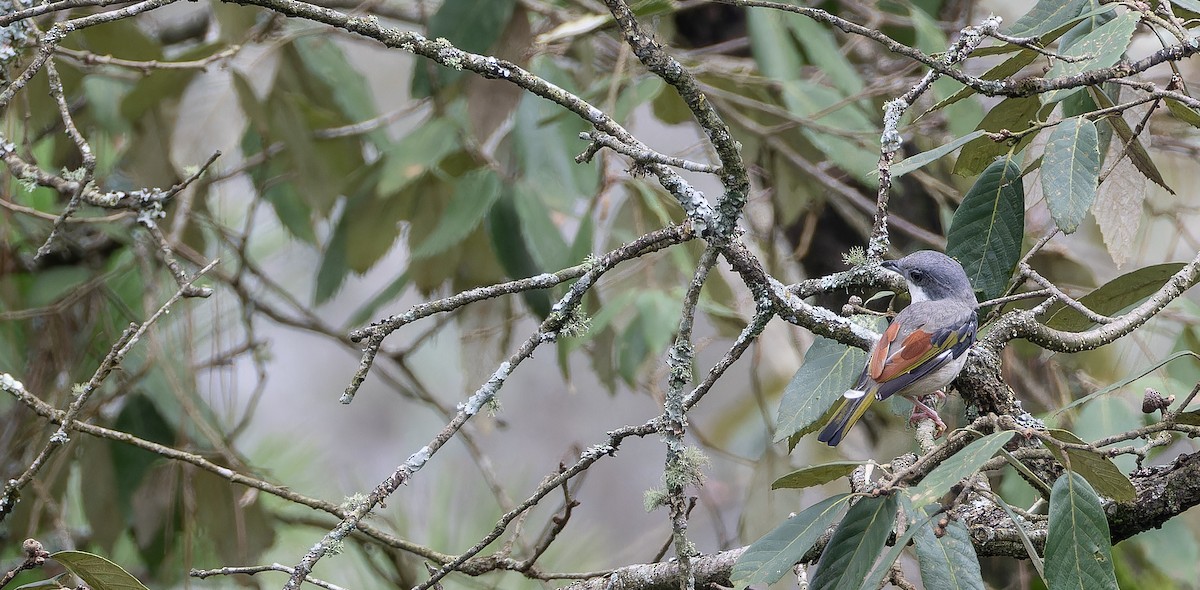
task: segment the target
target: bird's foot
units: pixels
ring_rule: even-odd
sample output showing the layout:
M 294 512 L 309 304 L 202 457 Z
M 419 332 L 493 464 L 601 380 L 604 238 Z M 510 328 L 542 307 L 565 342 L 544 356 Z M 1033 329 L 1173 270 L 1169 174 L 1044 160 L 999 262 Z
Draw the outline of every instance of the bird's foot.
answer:
M 937 412 L 919 399 L 911 398 L 911 400 L 914 404 L 914 410 L 909 420 L 910 424 L 916 425 L 923 420 L 928 419 L 934 423 L 935 427 L 934 439 L 939 438 L 945 433 L 947 426 L 941 419 Z M 940 391 L 933 394 L 940 400 L 945 398 L 945 393 Z

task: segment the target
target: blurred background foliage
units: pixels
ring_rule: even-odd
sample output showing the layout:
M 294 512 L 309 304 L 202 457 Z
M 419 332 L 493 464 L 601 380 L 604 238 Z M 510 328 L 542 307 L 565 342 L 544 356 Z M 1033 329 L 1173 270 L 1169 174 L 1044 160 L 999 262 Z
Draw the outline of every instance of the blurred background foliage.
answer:
M 577 164 L 587 125 L 542 98 L 370 44 L 340 31 L 244 6 L 202 0 L 71 33 L 55 55 L 73 117 L 97 153 L 96 183 L 107 191 L 171 186 L 220 150 L 218 164 L 170 206 L 163 226 L 192 269 L 218 257 L 215 299 L 187 306 L 159 325 L 85 410 L 84 419 L 333 499 L 376 481 L 374 475 L 333 487 L 288 419 L 271 420 L 283 398 L 275 371 L 314 362 L 348 378 L 354 364 L 345 332 L 425 299 L 563 268 L 683 218 L 673 199 L 610 152 Z M 919 64 L 804 17 L 698 1 L 646 0 L 634 8 L 697 78 L 742 145 L 755 188 L 743 227 L 775 277 L 792 281 L 845 269 L 843 254 L 865 242 L 872 224 L 882 103 L 904 92 L 924 70 Z M 58 454 L 0 530 L 0 560 L 12 561 L 25 537 L 106 554 L 155 588 L 184 584 L 187 568 L 279 560 L 290 564 L 332 521 L 142 450 L 77 434 L 69 453 Z M 64 205 L 56 192 L 20 181 L 7 171 L 0 181 L 0 367 L 59 408 L 68 403 L 72 383 L 85 382 L 126 325 L 151 314 L 176 288 L 129 217 L 83 208 L 42 265 L 28 263 Z M 316 4 L 357 12 L 512 61 L 604 109 L 654 148 L 700 161 L 712 161 L 683 101 L 632 56 L 600 4 L 584 0 L 321 1 Z M 722 384 L 719 401 L 696 417 L 695 433 L 715 461 L 696 533 L 704 552 L 744 545 L 823 492 L 770 493 L 769 483 L 792 468 L 834 455 L 803 443 L 791 455 L 774 440 L 775 406 L 812 336 L 773 326 L 742 373 Z M 645 413 L 660 396 L 680 299 L 701 248 L 694 242 L 633 263 L 605 280 L 586 300 L 590 332 L 558 343 L 557 365 L 534 377 L 539 396 L 611 394 Z M 1195 120 L 1173 108 L 1156 110 L 1139 137 L 1165 188 L 1132 179 L 1119 187 L 1138 201 L 1111 214 L 1098 212 L 1030 261 L 1041 273 L 1075 295 L 1153 262 L 1173 261 L 1196 249 Z M 1159 365 L 1173 351 L 1200 350 L 1200 313 L 1194 295 L 1121 344 L 1078 355 L 1052 355 L 1024 342 L 1008 347 L 1005 374 L 1032 412 L 1046 412 L 1141 371 L 1145 377 L 1057 418 L 1086 441 L 1139 426 L 1142 386 L 1183 395 L 1200 377 L 1190 357 Z M 565 286 L 478 305 L 449 318 L 435 318 L 387 354 L 394 365 L 383 386 L 401 394 L 386 403 L 446 410 L 479 384 L 532 319 L 544 317 Z M 895 179 L 892 214 L 894 251 L 943 247 L 951 216 L 982 167 L 1010 148 L 985 140 Z M 452 471 L 430 466 L 427 503 L 394 497 L 384 526 L 442 552 L 460 551 L 499 515 L 493 489 L 459 486 Z M 932 54 L 944 50 L 952 33 L 994 11 L 1013 21 L 1029 4 L 948 0 L 859 2 L 819 2 L 820 7 Z M 907 156 L 942 146 L 979 128 L 995 130 L 1047 115 L 1038 100 L 982 98 L 943 78 L 912 114 L 946 103 L 903 126 Z M 1196 517 L 1191 513 L 1116 547 L 1122 587 L 1195 588 Z M 52 172 L 79 170 L 81 157 L 65 133 L 43 71 L 3 112 L 2 132 L 26 160 Z M 320 574 L 356 587 L 414 584 L 425 574 L 419 557 L 362 542 Z M 704 338 L 718 351 L 749 319 L 754 303 L 736 279 L 722 270 L 703 290 Z M 599 533 L 605 522 L 580 522 L 582 552 L 553 548 L 547 569 L 576 571 L 650 560 L 654 552 L 622 552 L 628 529 Z M 0 474 L 20 473 L 50 432 L 45 422 L 8 398 L 0 400 Z M 481 427 L 481 436 L 524 437 L 553 456 L 595 441 L 622 418 L 583 420 L 574 439 L 558 439 L 506 426 L 504 410 Z M 876 458 L 912 444 L 899 416 L 870 415 L 846 452 Z M 281 357 L 264 334 L 316 333 L 341 351 L 336 358 Z M 31 57 L 29 25 L 21 21 L 5 27 L 4 75 L 11 81 Z M 1025 245 L 1053 227 L 1045 201 L 1034 187 L 1026 193 Z M 984 563 L 993 588 L 1034 587 L 1026 563 Z M 502 470 L 500 480 L 518 500 L 551 464 Z M 978 74 L 1013 57 L 1013 72 L 1045 68 L 1046 59 L 1025 50 L 972 63 Z M 1013 505 L 1031 505 L 1036 493 L 1010 470 L 993 483 Z M 537 587 L 514 573 L 481 580 L 450 578 L 446 587 Z M 1080 93 L 1061 104 L 1064 115 L 1097 109 L 1090 94 Z M 1018 165 L 1040 157 L 1045 134 L 1028 134 Z M 687 174 L 713 198 L 720 192 L 713 179 Z M 647 470 L 659 469 L 661 451 L 647 445 Z M 636 498 L 655 481 L 634 480 L 625 491 Z M 1185 439 L 1161 452 L 1171 457 L 1196 446 Z M 846 293 L 817 299 L 839 311 Z M 461 373 L 446 387 L 430 371 Z M 337 379 L 317 395 L 337 397 Z M 352 463 L 353 451 L 324 451 Z M 1102 15 L 1074 25 L 1097 28 Z M 1136 38 L 1131 55 L 1152 40 Z

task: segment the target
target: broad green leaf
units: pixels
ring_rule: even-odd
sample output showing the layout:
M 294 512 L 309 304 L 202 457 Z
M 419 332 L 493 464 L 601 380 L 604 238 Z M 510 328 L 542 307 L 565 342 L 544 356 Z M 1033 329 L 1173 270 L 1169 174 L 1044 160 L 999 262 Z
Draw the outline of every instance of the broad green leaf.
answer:
M 787 15 L 783 19 L 802 48 L 808 61 L 817 67 L 821 74 L 829 77 L 834 87 L 847 96 L 856 96 L 863 90 L 864 84 L 855 67 L 847 58 L 830 28 L 809 18 L 798 15 Z M 771 14 L 768 18 L 780 19 L 782 15 Z M 800 71 L 795 71 L 792 76 L 798 75 Z
M 1036 5 L 1009 28 L 1007 34 L 1018 37 L 1038 36 L 1054 30 L 1069 22 L 1080 13 L 1087 0 L 1039 0 Z
M 78 551 L 60 551 L 49 556 L 54 560 L 61 564 L 82 580 L 93 590 L 149 590 L 140 581 L 118 565 L 101 556 L 90 553 Z
M 1166 99 L 1166 103 L 1169 111 L 1174 117 L 1194 127 L 1200 128 L 1200 113 L 1188 106 L 1180 102 L 1173 99 Z
M 625 124 L 634 109 L 650 101 L 666 88 L 666 84 L 657 76 L 644 76 L 624 88 L 619 95 L 615 103 L 612 116 L 618 122 Z
M 1060 103 L 1062 107 L 1061 114 L 1064 119 L 1089 114 L 1099 109 L 1089 93 L 1080 93 L 1069 96 Z M 1097 142 L 1102 166 L 1110 150 L 1114 133 L 1113 126 L 1104 118 L 1094 123 L 1097 129 Z
M 892 567 L 900 557 L 900 553 L 905 549 L 920 530 L 929 528 L 934 516 L 927 516 L 922 519 L 915 518 L 916 513 L 911 503 L 905 497 L 900 496 L 900 503 L 906 516 L 906 532 L 895 541 L 880 558 L 871 571 L 858 586 L 859 590 L 877 590 L 883 586 L 883 579 L 892 571 Z
M 808 552 L 829 527 L 833 524 L 848 502 L 853 496 L 849 494 L 838 494 L 822 501 L 789 518 L 773 530 L 750 545 L 734 565 L 730 578 L 736 587 L 741 588 L 754 584 L 770 584 L 777 581 Z
M 468 173 L 457 180 L 452 197 L 432 233 L 414 248 L 411 255 L 415 259 L 425 258 L 440 253 L 462 241 L 474 230 L 487 215 L 501 192 L 501 180 L 490 168 L 485 167 Z
M 941 536 L 936 535 L 931 524 L 919 525 L 915 538 L 915 546 L 919 562 L 922 582 L 926 590 L 984 590 L 979 561 L 974 549 L 970 534 L 966 527 L 956 519 L 950 519 Z
M 524 183 L 519 183 L 515 188 L 514 194 L 517 213 L 521 223 L 522 232 L 530 252 L 542 269 L 555 270 L 564 267 L 575 261 L 568 261 L 569 248 L 558 225 L 552 219 L 549 207 L 540 194 Z
M 936 501 L 958 482 L 974 473 L 1013 437 L 1013 431 L 1002 431 L 985 436 L 972 442 L 936 467 L 917 484 L 908 489 L 909 496 L 916 507 L 921 508 L 928 504 Z
M 512 16 L 516 0 L 445 0 L 429 20 L 426 36 L 431 39 L 444 38 L 461 50 L 473 53 L 482 53 L 489 49 L 500 37 Z M 463 72 L 422 60 L 417 60 L 410 91 L 413 98 L 428 98 L 436 88 L 448 85 L 461 77 Z
M 1176 273 L 1184 267 L 1184 263 L 1166 263 L 1145 267 L 1118 277 L 1078 299 L 1081 304 L 1099 314 L 1107 316 L 1114 316 L 1129 308 L 1139 304 L 1159 290 Z M 1060 303 L 1053 306 L 1048 310 L 1047 326 L 1055 329 L 1074 332 L 1084 331 L 1097 325 L 1081 313 L 1072 308 Z
M 1067 449 L 1065 453 L 1070 465 L 1071 470 L 1083 476 L 1101 494 L 1120 502 L 1128 502 L 1136 498 L 1136 491 L 1130 479 L 1108 458 L 1091 452 L 1073 449 Z M 1050 434 L 1056 439 L 1064 442 L 1076 444 L 1086 444 L 1083 440 L 1070 431 L 1059 429 L 1049 429 Z M 1044 446 L 1064 465 L 1063 451 L 1051 443 L 1043 441 Z
M 1125 147 L 1125 152 L 1134 166 L 1147 178 L 1174 195 L 1174 191 L 1166 183 L 1156 164 L 1149 154 L 1139 138 L 1135 136 L 1132 129 L 1126 120 L 1121 116 L 1117 115 L 1106 119 L 1113 127 L 1121 141 L 1121 146 Z M 1113 99 L 1103 90 L 1093 87 L 1088 87 L 1089 91 L 1099 108 L 1110 108 L 1114 106 Z M 1110 172 L 1109 177 L 1113 177 L 1116 173 Z
M 364 77 L 350 62 L 332 36 L 310 36 L 297 36 L 292 43 L 306 68 L 311 74 L 324 81 L 331 93 L 332 101 L 347 119 L 355 123 L 366 121 L 378 115 L 370 89 Z M 381 150 L 390 144 L 386 130 L 381 127 L 365 134 Z
M 579 138 L 579 132 L 592 130 L 589 124 L 575 117 L 565 117 L 561 108 L 535 95 L 524 93 L 516 110 L 514 127 L 510 134 L 513 150 L 517 157 L 517 165 L 529 187 L 537 192 L 543 200 L 559 211 L 575 210 L 576 203 L 593 196 L 599 181 L 599 161 L 582 165 L 574 162 L 574 155 L 582 151 L 586 145 Z M 573 75 L 549 57 L 542 56 L 532 59 L 529 67 L 533 73 L 563 88 L 569 88 L 578 85 Z M 672 94 L 675 90 L 668 90 L 661 94 Z
M 839 461 L 808 467 L 794 471 L 777 479 L 772 485 L 772 489 L 792 488 L 796 489 L 809 487 L 824 484 L 850 474 L 856 468 L 866 463 L 859 461 Z
M 817 337 L 806 353 L 803 364 L 786 387 L 781 399 L 777 421 L 776 442 L 798 433 L 810 431 L 820 425 L 818 421 L 833 404 L 851 387 L 866 363 L 866 352 L 823 337 Z
M 1190 410 L 1192 411 L 1182 412 L 1175 416 L 1175 421 L 1178 423 L 1187 425 L 1200 426 L 1200 410 Z
M 946 253 L 960 262 L 966 271 L 975 290 L 983 294 L 982 300 L 998 297 L 1003 293 L 1020 257 L 1020 250 L 1024 229 L 1024 190 L 1019 166 L 1009 157 L 994 161 L 980 176 L 966 195 L 953 217 L 947 236 Z
M 433 117 L 408 133 L 392 146 L 384 155 L 387 164 L 384 168 L 377 189 L 379 196 L 385 198 L 392 195 L 436 165 L 444 158 L 456 150 L 459 145 L 458 126 L 450 117 Z
M 62 578 L 69 574 L 63 573 L 52 578 L 36 581 L 16 587 L 14 590 L 62 590 L 67 587 L 62 582 Z
M 1087 0 L 1083 8 L 1084 14 L 1080 16 L 1080 21 L 1063 35 L 1059 41 L 1059 49 L 1064 51 L 1080 39 L 1116 17 L 1113 10 L 1098 11 L 1101 6 L 1099 0 Z
M 811 579 L 810 590 L 838 590 L 846 588 L 856 588 L 871 570 L 873 565 L 884 549 L 887 540 L 892 531 L 898 507 L 898 497 L 894 494 L 882 497 L 866 497 L 850 508 L 825 547 L 817 564 L 815 573 Z
M 788 32 L 787 23 L 794 15 L 776 14 L 762 10 L 749 10 L 746 14 L 751 50 L 760 72 L 765 76 L 774 80 L 792 80 L 800 76 L 803 63 L 802 59 Z M 795 14 L 796 18 L 806 18 Z
M 878 134 L 878 126 L 853 102 L 849 102 L 838 90 L 805 79 L 785 80 L 781 85 L 782 98 L 789 111 L 801 119 L 810 120 L 848 132 L 861 132 L 864 138 Z M 868 149 L 861 143 L 840 135 L 829 134 L 803 125 L 799 128 L 802 135 L 829 159 L 860 180 L 868 179 L 871 172 L 877 170 L 878 160 L 878 149 Z
M 1140 13 L 1131 11 L 1123 14 L 1080 38 L 1064 51 L 1066 55 L 1085 59 L 1071 62 L 1059 60 L 1046 74 L 1047 79 L 1073 76 L 1086 71 L 1110 67 L 1118 62 L 1131 42 L 1132 36 L 1140 19 Z M 1052 90 L 1039 96 L 1042 102 L 1048 104 L 1060 101 L 1067 96 L 1079 91 L 1082 87 Z
M 1000 156 L 1020 152 L 1036 135 L 1031 133 L 1024 136 L 1014 144 L 1007 141 L 997 142 L 986 136 L 975 138 L 964 146 L 955 164 L 954 173 L 963 176 L 973 176 L 981 173 Z M 980 122 L 976 129 L 992 132 L 998 132 L 1003 130 L 1022 131 L 1029 128 L 1034 121 L 1039 118 L 1039 112 L 1043 107 L 1036 97 L 1012 97 L 1003 100 L 989 111 Z
M 1049 506 L 1049 524 L 1045 552 L 1045 571 L 1050 590 L 1118 590 L 1112 559 L 1109 526 L 1099 498 L 1085 478 L 1074 472 L 1067 472 L 1056 481 L 1052 491 Z
M 922 167 L 952 152 L 967 143 L 981 137 L 986 132 L 982 130 L 978 130 L 945 144 L 907 158 L 892 166 L 890 170 L 892 178 L 897 178 Z
M 1045 148 L 1041 178 L 1042 189 L 1052 216 L 1060 230 L 1067 234 L 1074 232 L 1089 210 L 1095 198 L 1100 170 L 1100 155 L 1096 125 L 1081 116 L 1062 121 L 1051 134 Z
M 527 278 L 543 272 L 529 250 L 518 213 L 512 188 L 506 185 L 502 191 L 501 196 L 493 206 L 487 218 L 489 235 L 496 254 L 506 275 L 513 279 Z M 545 318 L 549 313 L 551 305 L 550 296 L 548 290 L 528 290 L 522 292 L 522 298 L 532 311 L 540 318 Z M 602 328 L 596 328 L 598 333 Z
M 375 182 L 379 178 L 378 165 L 359 179 L 360 185 L 348 198 L 340 218 L 336 221 L 332 233 L 323 247 L 324 253 L 317 274 L 314 295 L 314 303 L 323 303 L 336 294 L 353 267 L 351 260 L 352 255 L 356 264 L 369 266 L 387 251 L 399 231 L 393 219 L 390 227 L 375 228 L 385 232 L 383 238 L 367 235 L 352 248 L 351 243 L 357 230 L 364 230 L 363 223 L 375 223 L 384 218 L 376 208 L 399 204 L 396 199 L 386 201 L 374 198 Z

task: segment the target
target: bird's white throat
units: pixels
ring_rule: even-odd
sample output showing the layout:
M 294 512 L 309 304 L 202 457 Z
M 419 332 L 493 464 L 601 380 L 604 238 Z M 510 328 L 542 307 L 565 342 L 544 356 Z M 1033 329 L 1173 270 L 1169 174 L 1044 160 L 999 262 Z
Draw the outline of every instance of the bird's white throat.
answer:
M 910 281 L 908 283 L 908 287 L 911 300 L 911 303 L 916 303 L 930 300 L 928 294 Z

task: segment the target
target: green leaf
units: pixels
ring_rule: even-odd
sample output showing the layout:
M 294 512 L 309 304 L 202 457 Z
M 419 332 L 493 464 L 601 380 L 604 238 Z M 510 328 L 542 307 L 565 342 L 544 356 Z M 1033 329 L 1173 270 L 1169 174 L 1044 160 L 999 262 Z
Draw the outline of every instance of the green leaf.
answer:
M 984 590 L 979 561 L 974 549 L 970 534 L 966 527 L 957 520 L 952 518 L 940 537 L 935 534 L 933 527 L 928 524 L 919 526 L 915 538 L 915 547 L 918 557 L 922 581 L 926 590 Z
M 809 80 L 797 79 L 784 81 L 781 85 L 782 98 L 789 111 L 800 118 L 840 129 L 845 132 L 860 132 L 864 138 L 877 133 L 878 126 L 854 102 L 850 102 L 837 90 Z M 801 124 L 800 129 L 802 135 L 829 159 L 859 179 L 867 179 L 872 171 L 877 171 L 878 151 L 867 149 L 862 142 L 855 141 L 840 134 L 830 134 Z
M 412 258 L 417 259 L 426 258 L 442 252 L 459 243 L 473 232 L 487 215 L 501 192 L 501 180 L 490 168 L 484 167 L 468 173 L 457 180 L 452 197 L 433 231 L 412 252 Z
M 49 556 L 61 564 L 82 580 L 93 590 L 148 590 L 140 581 L 118 565 L 101 556 L 90 553 L 78 551 L 60 551 Z
M 1065 54 L 1072 57 L 1088 58 L 1071 62 L 1059 60 L 1044 76 L 1048 79 L 1073 76 L 1086 71 L 1110 67 L 1118 62 L 1131 42 L 1132 36 L 1141 17 L 1140 13 L 1130 11 L 1119 16 L 1080 38 L 1065 50 Z M 1057 102 L 1069 95 L 1079 91 L 1082 87 L 1052 90 L 1039 96 L 1041 101 L 1046 104 Z
M 776 582 L 807 553 L 835 520 L 853 495 L 847 494 L 838 494 L 822 501 L 789 518 L 773 530 L 751 544 L 734 565 L 730 578 L 735 586 L 742 587 L 753 584 L 770 584 Z
M 327 301 L 338 291 L 354 265 L 364 265 L 368 267 L 388 250 L 400 230 L 395 226 L 395 216 L 381 214 L 376 208 L 401 205 L 398 198 L 386 201 L 374 197 L 375 182 L 379 176 L 379 166 L 375 166 L 357 179 L 359 186 L 349 197 L 341 215 L 324 247 L 324 255 L 318 268 L 313 301 L 320 303 Z M 391 226 L 375 227 L 386 234 L 381 237 L 370 232 L 360 235 L 368 229 L 364 224 L 376 225 L 380 220 L 391 218 Z M 351 242 L 359 238 L 363 243 Z
M 1083 476 L 1101 494 L 1120 502 L 1127 502 L 1136 499 L 1136 490 L 1128 477 L 1108 458 L 1091 452 L 1068 448 L 1065 452 L 1071 470 Z M 1068 443 L 1087 444 L 1072 432 L 1060 429 L 1049 429 L 1049 433 L 1056 439 Z M 1053 454 L 1060 463 L 1066 464 L 1063 455 L 1063 450 L 1051 443 L 1043 441 L 1044 446 Z
M 1059 41 L 1059 49 L 1064 51 L 1080 39 L 1116 17 L 1113 10 L 1100 11 L 1101 6 L 1098 0 L 1087 0 L 1083 8 L 1084 13 L 1080 18 L 1080 22 L 1064 33 Z
M 1176 273 L 1184 267 L 1184 263 L 1166 263 L 1142 268 L 1118 277 L 1092 291 L 1078 300 L 1084 306 L 1101 315 L 1110 316 L 1118 315 L 1123 311 L 1139 304 L 1159 290 Z M 1048 310 L 1048 318 L 1045 323 L 1049 327 L 1059 330 L 1077 332 L 1086 330 L 1098 325 L 1076 310 L 1061 303 L 1053 306 Z
M 381 307 L 389 303 L 398 297 L 410 283 L 410 278 L 408 272 L 403 272 L 394 279 L 383 289 L 376 294 L 372 299 L 355 311 L 354 315 L 347 321 L 347 326 L 360 326 L 375 317 Z
M 787 23 L 795 18 L 808 20 L 800 15 L 776 14 L 761 10 L 749 10 L 746 15 L 751 50 L 760 72 L 765 76 L 774 80 L 790 80 L 798 78 L 802 70 L 803 61 L 787 30 Z
M 69 574 L 63 573 L 53 578 L 36 581 L 16 587 L 14 590 L 62 590 L 67 587 L 59 581 Z
M 953 218 L 947 236 L 946 253 L 961 262 L 975 290 L 982 293 L 985 300 L 1000 296 L 1005 289 L 1020 257 L 1021 242 L 1024 230 L 1024 190 L 1019 166 L 1009 157 L 994 161 L 980 176 L 965 196 Z
M 1166 99 L 1166 103 L 1169 111 L 1174 117 L 1194 127 L 1200 128 L 1200 113 L 1188 106 L 1180 102 L 1173 99 Z
M 496 254 L 506 275 L 513 279 L 518 279 L 533 276 L 542 272 L 528 248 L 518 213 L 512 188 L 505 184 L 501 196 L 493 206 L 487 218 L 488 224 L 488 232 Z M 550 296 L 548 290 L 528 290 L 522 292 L 522 298 L 533 312 L 540 318 L 544 318 L 549 314 L 551 305 Z M 603 328 L 595 328 L 599 332 Z
M 916 507 L 921 508 L 928 504 L 936 501 L 956 483 L 973 474 L 1013 437 L 1013 431 L 1003 431 L 988 435 L 974 441 L 936 467 L 917 484 L 908 489 L 909 496 Z
M 890 170 L 892 178 L 897 178 L 922 167 L 952 152 L 967 143 L 983 136 L 985 131 L 977 130 L 945 144 L 907 158 L 896 164 Z
M 1036 134 L 1031 133 L 1024 136 L 1014 144 L 1007 141 L 997 142 L 986 136 L 976 138 L 965 145 L 955 164 L 954 173 L 963 176 L 973 176 L 980 173 L 998 157 L 1019 152 L 1033 139 Z M 990 110 L 979 123 L 977 129 L 992 132 L 1007 131 L 1021 131 L 1029 128 L 1032 121 L 1039 118 L 1039 112 L 1043 107 L 1036 97 L 1012 97 L 1002 101 Z
M 859 590 L 877 590 L 883 586 L 883 580 L 891 571 L 892 566 L 896 563 L 901 553 L 920 530 L 928 528 L 933 518 L 932 514 L 919 521 L 912 517 L 915 513 L 910 502 L 904 497 L 900 495 L 900 501 L 907 517 L 907 529 L 904 535 L 897 538 L 894 544 L 884 553 L 868 575 L 858 586 Z
M 1180 424 L 1200 426 L 1200 410 L 1191 410 L 1193 411 L 1181 412 L 1175 416 L 1175 421 Z
M 1109 526 L 1099 498 L 1085 479 L 1076 472 L 1067 472 L 1054 483 L 1049 506 L 1049 524 L 1045 552 L 1045 571 L 1050 590 L 1118 590 L 1112 559 Z
M 1056 29 L 1074 19 L 1081 11 L 1088 0 L 1039 0 L 1035 6 L 1010 27 L 1007 34 L 1018 37 L 1039 36 Z
M 387 163 L 384 169 L 377 188 L 378 196 L 383 197 L 390 196 L 433 167 L 445 157 L 455 151 L 459 144 L 458 127 L 450 117 L 433 117 L 408 133 L 389 149 L 384 156 Z
M 444 38 L 459 49 L 473 53 L 482 53 L 489 49 L 500 37 L 512 16 L 516 0 L 445 0 L 429 20 L 426 36 L 431 39 Z M 428 98 L 435 87 L 430 75 L 436 76 L 438 86 L 446 86 L 458 79 L 464 72 L 419 60 L 416 65 L 410 91 L 413 98 Z
M 1045 148 L 1041 178 L 1042 189 L 1052 216 L 1057 226 L 1066 234 L 1073 233 L 1089 210 L 1095 198 L 1100 169 L 1100 157 L 1097 128 L 1092 122 L 1081 116 L 1063 121 L 1051 134 Z
M 326 84 L 331 92 L 332 101 L 347 119 L 356 123 L 366 121 L 378 115 L 370 89 L 364 77 L 346 58 L 341 48 L 331 36 L 310 36 L 297 36 L 292 43 L 308 71 Z M 387 132 L 382 126 L 365 134 L 381 150 L 390 144 Z
M 543 269 L 557 269 L 565 267 L 570 263 L 567 259 L 569 251 L 569 247 L 562 235 L 562 231 L 552 218 L 550 208 L 541 195 L 524 183 L 519 183 L 515 188 L 515 202 L 522 229 L 522 234 L 533 257 Z
M 849 475 L 854 469 L 867 463 L 859 461 L 838 461 L 800 469 L 779 478 L 772 484 L 771 489 L 779 489 L 788 488 L 797 489 L 821 485 L 835 480 L 841 477 Z
M 791 30 L 793 36 L 803 49 L 808 62 L 816 66 L 823 75 L 828 76 L 834 87 L 847 96 L 856 96 L 862 92 L 864 84 L 856 69 L 843 52 L 830 28 L 811 19 L 800 15 L 789 15 L 783 19 Z M 782 15 L 770 14 L 768 18 L 779 19 Z M 791 73 L 792 77 L 800 75 L 799 69 Z
M 1126 153 L 1133 164 L 1145 177 L 1174 194 L 1173 190 L 1167 186 L 1163 177 L 1157 166 L 1138 137 L 1134 135 L 1132 128 L 1122 116 L 1118 115 L 1107 118 L 1122 141 L 1121 145 L 1126 147 Z M 1104 91 L 1095 87 L 1088 87 L 1089 91 L 1099 108 L 1110 108 L 1114 106 L 1113 99 Z
M 803 364 L 786 387 L 780 403 L 777 420 L 776 443 L 796 433 L 811 431 L 819 425 L 819 420 L 834 403 L 847 391 L 866 364 L 866 352 L 823 337 L 817 337 L 806 353 Z
M 851 507 L 831 537 L 816 565 L 816 570 L 811 580 L 810 590 L 836 590 L 852 587 L 856 588 L 871 570 L 873 565 L 883 550 L 895 522 L 899 498 L 895 494 L 881 497 L 865 497 Z

